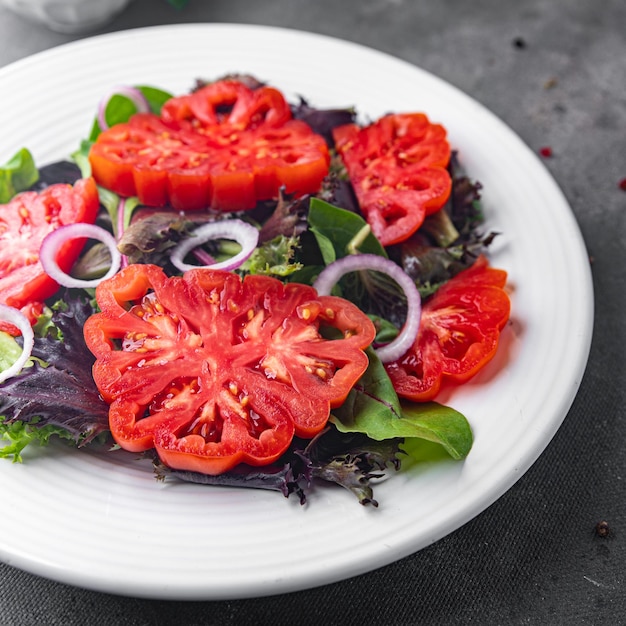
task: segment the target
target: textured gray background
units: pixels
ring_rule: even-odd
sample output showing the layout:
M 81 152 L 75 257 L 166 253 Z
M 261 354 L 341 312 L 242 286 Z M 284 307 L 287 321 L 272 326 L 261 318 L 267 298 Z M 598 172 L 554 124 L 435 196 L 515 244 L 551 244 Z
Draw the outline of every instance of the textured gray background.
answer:
M 0 564 L 0 624 L 96 624 L 121 626 L 163 624 L 626 624 L 626 507 L 624 434 L 626 429 L 623 310 L 626 304 L 623 255 L 626 250 L 626 193 L 617 186 L 626 175 L 626 3 L 622 0 L 437 0 L 191 0 L 186 10 L 176 11 L 163 0 L 135 0 L 126 11 L 101 32 L 158 24 L 189 22 L 237 22 L 281 26 L 327 34 L 371 46 L 411 62 L 452 83 L 488 107 L 514 129 L 533 150 L 549 144 L 555 155 L 544 161 L 571 203 L 591 255 L 596 301 L 596 325 L 588 368 L 576 401 L 559 432 L 535 465 L 507 494 L 478 517 L 442 541 L 395 564 L 338 584 L 284 596 L 239 601 L 177 603 L 124 598 L 63 586 Z M 0 7 L 0 66 L 73 39 L 30 24 Z M 605 539 L 593 531 L 600 520 L 608 521 L 611 531 Z M 567 316 L 568 303 L 563 303 L 562 315 Z

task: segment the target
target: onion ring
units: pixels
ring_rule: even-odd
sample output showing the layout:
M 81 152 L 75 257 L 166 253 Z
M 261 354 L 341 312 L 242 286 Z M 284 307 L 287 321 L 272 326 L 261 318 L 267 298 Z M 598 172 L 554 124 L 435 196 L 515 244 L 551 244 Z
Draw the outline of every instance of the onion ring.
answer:
M 367 270 L 377 271 L 386 274 L 396 282 L 403 290 L 407 299 L 407 314 L 405 324 L 396 338 L 389 343 L 375 350 L 381 362 L 386 363 L 394 361 L 404 355 L 414 342 L 418 333 L 421 316 L 421 298 L 414 281 L 394 262 L 381 256 L 373 254 L 354 254 L 342 258 L 330 264 L 322 271 L 314 282 L 313 286 L 320 295 L 329 295 L 333 287 L 343 275 L 354 271 Z
M 39 253 L 40 260 L 44 270 L 54 281 L 63 286 L 71 288 L 96 288 L 100 282 L 113 276 L 119 270 L 121 263 L 121 254 L 117 248 L 117 243 L 114 237 L 106 230 L 94 224 L 76 223 L 63 226 L 49 233 L 43 240 Z M 81 238 L 95 239 L 105 244 L 109 250 L 111 257 L 111 268 L 103 277 L 90 280 L 83 280 L 75 278 L 61 270 L 56 260 L 59 249 L 67 241 Z
M 0 383 L 20 373 L 25 364 L 30 358 L 34 344 L 34 333 L 30 322 L 26 316 L 17 309 L 0 303 L 0 319 L 16 326 L 22 334 L 23 340 L 22 352 L 16 361 L 8 368 L 0 372 Z
M 173 265 L 182 272 L 198 268 L 211 269 L 234 270 L 248 259 L 258 244 L 259 234 L 257 229 L 252 225 L 237 219 L 231 219 L 207 223 L 194 230 L 189 237 L 177 244 L 170 254 L 170 259 Z M 242 248 L 240 252 L 227 260 L 201 266 L 184 263 L 184 259 L 186 255 L 201 244 L 214 239 L 227 239 L 236 241 Z

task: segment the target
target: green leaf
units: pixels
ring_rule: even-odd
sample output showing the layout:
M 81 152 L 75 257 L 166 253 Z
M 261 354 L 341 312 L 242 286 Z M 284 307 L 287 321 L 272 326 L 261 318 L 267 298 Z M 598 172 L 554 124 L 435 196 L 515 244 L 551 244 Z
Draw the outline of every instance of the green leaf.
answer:
M 332 260 L 346 256 L 349 252 L 348 245 L 368 226 L 364 219 L 355 213 L 337 207 L 317 198 L 311 198 L 308 219 L 309 226 L 320 243 L 320 236 L 331 242 L 335 252 L 335 256 Z M 373 234 L 369 233 L 359 246 L 359 252 L 375 254 L 386 257 L 387 255 L 383 247 Z
M 330 420 L 341 433 L 363 433 L 377 441 L 396 438 L 410 439 L 415 438 L 440 444 L 452 458 L 459 460 L 466 457 L 472 447 L 473 435 L 467 419 L 459 412 L 452 408 L 434 402 L 426 403 L 415 403 L 404 400 L 399 401 L 383 365 L 370 349 L 368 353 L 371 365 L 350 393 L 345 403 L 333 411 Z
M 31 153 L 25 148 L 21 148 L 4 166 L 0 167 L 0 203 L 4 204 L 9 202 L 14 195 L 31 187 L 39 179 L 39 174 Z
M 151 113 L 160 114 L 163 104 L 173 97 L 171 93 L 155 87 L 149 86 L 138 86 L 138 88 L 147 100 Z
M 105 121 L 109 127 L 118 124 L 127 122 L 137 111 L 137 108 L 133 100 L 126 96 L 121 94 L 113 94 L 106 105 L 104 113 Z M 135 88 L 139 90 L 145 98 L 152 113 L 159 114 L 164 103 L 172 97 L 171 93 L 152 86 L 136 86 Z M 89 137 L 89 141 L 93 142 L 102 131 L 102 129 L 96 117 L 93 122 Z
M 435 402 L 423 403 L 415 403 L 402 400 L 402 419 L 393 426 L 397 436 L 406 438 L 417 438 L 440 444 L 454 460 L 464 459 L 469 453 L 473 444 L 473 434 L 469 423 L 464 415 L 452 408 Z
M 314 227 L 310 227 L 311 232 L 313 233 L 317 242 L 323 260 L 326 265 L 328 265 L 337 259 L 335 248 L 332 240 L 324 234 Z
M 21 455 L 22 451 L 28 446 L 35 443 L 44 446 L 48 445 L 50 437 L 55 435 L 63 439 L 72 439 L 66 430 L 54 425 L 48 425 L 38 428 L 34 422 L 30 424 L 19 421 L 4 423 L 4 418 L 0 415 L 0 442 L 6 442 L 0 445 L 0 458 L 11 458 L 14 463 L 21 463 L 23 459 Z
M 255 249 L 251 256 L 242 267 L 243 270 L 252 274 L 259 274 L 286 277 L 302 269 L 302 264 L 293 261 L 298 242 L 298 237 L 286 237 L 283 235 L 279 235 L 273 239 L 264 243 Z
M 7 333 L 0 331 L 0 372 L 7 369 L 18 359 L 22 352 L 22 348 L 12 336 Z
M 83 178 L 87 178 L 91 176 L 92 170 L 88 157 L 89 151 L 93 142 L 90 140 L 82 140 L 78 149 L 70 155 L 80 170 Z M 97 122 L 94 123 L 97 127 Z
M 369 358 L 369 365 L 367 370 L 351 390 L 345 402 L 332 413 L 330 420 L 342 433 L 357 432 L 362 433 L 378 441 L 398 436 L 389 432 L 389 424 L 400 419 L 401 411 L 400 402 L 394 388 L 384 367 L 372 348 L 368 348 L 366 352 Z

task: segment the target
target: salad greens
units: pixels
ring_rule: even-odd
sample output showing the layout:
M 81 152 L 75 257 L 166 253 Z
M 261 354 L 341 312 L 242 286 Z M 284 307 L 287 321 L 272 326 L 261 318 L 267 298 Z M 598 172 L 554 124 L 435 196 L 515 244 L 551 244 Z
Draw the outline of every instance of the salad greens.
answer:
M 318 197 L 292 198 L 282 195 L 276 204 L 262 203 L 244 216 L 260 228 L 259 246 L 238 272 L 273 275 L 288 281 L 310 283 L 324 266 L 356 250 L 395 259 L 417 282 L 423 297 L 435 292 L 437 287 L 470 265 L 496 234 L 481 234 L 480 186 L 459 171 L 458 161 L 452 159 L 453 192 L 446 207 L 428 219 L 416 237 L 385 250 L 370 231 L 365 220 L 352 209 L 356 205 L 344 170 L 336 159 Z M 240 466 L 219 477 L 169 469 L 149 454 L 159 478 L 170 476 L 193 482 L 272 489 L 299 497 L 302 503 L 315 479 L 337 483 L 354 493 L 362 504 L 375 504 L 371 482 L 389 467 L 399 469 L 402 457 L 412 454 L 411 439 L 435 443 L 453 459 L 463 459 L 470 451 L 473 439 L 468 421 L 454 409 L 432 402 L 422 404 L 400 401 L 382 364 L 371 347 L 368 352 L 370 366 L 342 406 L 333 410 L 327 428 L 311 441 L 295 440 L 287 453 L 274 465 L 260 468 Z M 90 372 L 95 359 L 85 344 L 82 332 L 84 321 L 97 310 L 90 291 L 64 290 L 51 301 L 35 329 L 36 335 L 31 361 L 21 374 L 0 384 L 0 445 L 0 456 L 22 461 L 24 448 L 33 443 L 46 444 L 53 435 L 80 447 L 108 437 L 108 406 L 100 396 Z M 119 249 L 131 263 L 153 263 L 172 270 L 168 252 L 201 221 L 211 217 L 143 209 L 134 199 L 123 201 L 114 194 L 101 189 L 102 215 L 100 221 L 118 235 Z M 65 161 L 37 169 L 28 150 L 22 149 L 0 171 L 0 202 L 6 202 L 18 191 L 61 181 L 68 182 L 90 173 L 86 154 L 101 129 L 96 119 L 89 135 L 73 156 L 74 162 Z M 403 301 L 396 285 L 382 276 L 366 281 L 346 276 L 335 290 L 369 312 L 377 327 L 379 338 L 389 340 L 403 320 Z M 354 110 L 316 110 L 303 100 L 292 108 L 295 117 L 306 121 L 318 132 L 327 136 L 334 125 L 355 120 Z M 96 245 L 89 248 L 74 270 L 82 277 L 99 273 L 106 264 L 106 253 Z M 110 99 L 105 114 L 108 124 L 124 121 L 137 110 L 129 99 L 119 95 Z M 0 370 L 12 363 L 20 353 L 19 341 L 0 331 Z M 155 113 L 171 94 L 151 87 L 140 87 Z M 210 253 L 218 256 L 226 250 L 213 249 Z M 186 2 L 169 2 L 180 7 Z
M 22 148 L 5 164 L 0 167 L 0 203 L 6 203 L 17 193 L 26 190 L 38 180 L 38 172 L 32 155 L 28 149 Z

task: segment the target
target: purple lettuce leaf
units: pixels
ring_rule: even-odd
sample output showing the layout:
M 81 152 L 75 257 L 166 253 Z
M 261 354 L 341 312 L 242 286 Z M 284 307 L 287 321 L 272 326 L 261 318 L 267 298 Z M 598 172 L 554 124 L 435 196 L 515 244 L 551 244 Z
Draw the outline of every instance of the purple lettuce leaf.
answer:
M 108 406 L 100 396 L 91 374 L 94 357 L 85 345 L 82 329 L 85 321 L 95 311 L 88 300 L 72 297 L 66 294 L 62 306 L 58 306 L 53 312 L 51 320 L 52 325 L 44 336 L 36 337 L 32 355 L 35 359 L 32 366 L 26 368 L 18 375 L 0 384 L 0 414 L 3 418 L 3 425 L 10 425 L 20 421 L 32 428 L 41 429 L 51 426 L 62 428 L 77 445 L 84 445 L 108 429 Z

